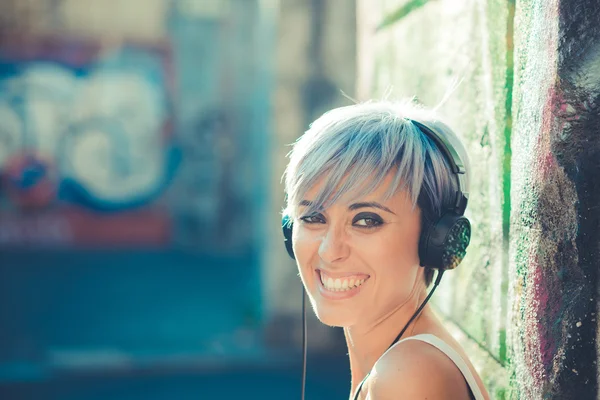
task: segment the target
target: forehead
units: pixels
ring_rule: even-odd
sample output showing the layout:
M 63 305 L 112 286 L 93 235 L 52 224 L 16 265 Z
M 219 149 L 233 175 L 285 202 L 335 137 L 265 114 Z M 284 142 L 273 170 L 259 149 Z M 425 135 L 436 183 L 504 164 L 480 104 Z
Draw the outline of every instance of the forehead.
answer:
M 353 203 L 367 201 L 375 201 L 390 207 L 398 208 L 409 207 L 411 206 L 410 196 L 407 190 L 403 189 L 401 185 L 392 192 L 389 191 L 394 184 L 395 172 L 390 170 L 380 183 L 371 190 L 368 187 L 374 178 L 374 176 L 366 176 L 363 182 L 356 184 L 335 201 L 336 204 L 349 205 Z M 304 200 L 313 202 L 324 189 L 328 183 L 327 176 L 323 176 L 311 187 L 306 192 L 300 201 Z M 345 181 L 345 178 L 333 192 L 338 193 Z

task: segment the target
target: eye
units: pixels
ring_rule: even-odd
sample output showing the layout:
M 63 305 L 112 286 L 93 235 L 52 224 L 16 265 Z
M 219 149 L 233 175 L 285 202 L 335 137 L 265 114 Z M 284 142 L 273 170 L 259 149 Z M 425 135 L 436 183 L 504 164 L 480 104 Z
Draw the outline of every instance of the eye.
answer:
M 304 223 L 309 224 L 314 224 L 323 223 L 325 222 L 323 217 L 319 214 L 315 214 L 306 216 L 298 218 Z
M 353 224 L 360 227 L 369 228 L 373 228 L 379 226 L 383 224 L 383 220 L 379 216 L 375 214 L 366 213 L 361 213 L 356 216 L 353 222 Z

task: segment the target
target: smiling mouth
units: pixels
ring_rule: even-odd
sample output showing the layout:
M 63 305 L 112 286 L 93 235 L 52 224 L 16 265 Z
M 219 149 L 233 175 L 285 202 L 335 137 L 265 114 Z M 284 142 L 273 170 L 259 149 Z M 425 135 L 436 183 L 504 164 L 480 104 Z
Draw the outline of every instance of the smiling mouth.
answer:
M 348 276 L 341 278 L 335 278 L 328 276 L 325 272 L 321 270 L 317 270 L 324 288 L 329 291 L 338 292 L 350 291 L 361 286 L 370 276 L 362 274 Z

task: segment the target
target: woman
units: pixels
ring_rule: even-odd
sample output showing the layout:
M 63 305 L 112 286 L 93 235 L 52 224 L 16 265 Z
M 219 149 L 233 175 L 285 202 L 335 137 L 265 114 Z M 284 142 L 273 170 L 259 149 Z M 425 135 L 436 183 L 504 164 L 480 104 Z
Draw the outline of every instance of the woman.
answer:
M 464 148 L 450 128 L 436 119 L 433 113 L 406 103 L 381 101 L 364 103 L 332 110 L 315 121 L 307 132 L 294 144 L 285 174 L 286 204 L 285 217 L 290 223 L 284 233 L 290 240 L 288 251 L 296 259 L 302 281 L 316 315 L 326 325 L 343 327 L 350 359 L 351 379 L 350 398 L 375 400 L 390 399 L 489 399 L 482 381 L 462 348 L 449 333 L 427 304 L 427 289 L 431 282 L 436 268 L 442 271 L 453 268 L 462 260 L 471 228 L 463 215 L 468 196 L 468 158 Z M 443 237 L 452 237 L 461 249 L 455 250 L 455 246 L 435 248 L 441 229 Z

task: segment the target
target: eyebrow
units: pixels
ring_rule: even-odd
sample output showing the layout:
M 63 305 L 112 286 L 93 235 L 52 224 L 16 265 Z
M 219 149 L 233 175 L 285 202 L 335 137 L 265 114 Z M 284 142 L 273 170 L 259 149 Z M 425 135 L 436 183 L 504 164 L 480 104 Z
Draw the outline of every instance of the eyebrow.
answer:
M 362 208 L 376 208 L 390 213 L 396 215 L 395 213 L 385 206 L 379 203 L 375 202 L 358 202 L 360 203 L 355 203 L 349 206 L 349 210 L 354 210 Z M 303 200 L 298 204 L 301 206 L 306 206 L 308 207 L 312 205 L 312 202 L 307 200 Z
M 351 210 L 355 210 L 361 208 L 377 208 L 395 215 L 395 213 L 388 208 L 381 204 L 376 202 L 361 202 L 359 203 L 355 203 L 349 206 L 350 211 Z

